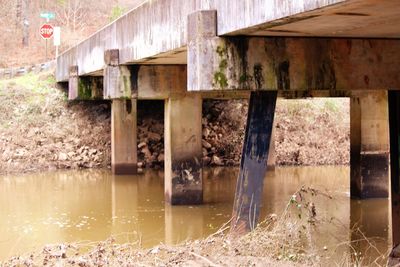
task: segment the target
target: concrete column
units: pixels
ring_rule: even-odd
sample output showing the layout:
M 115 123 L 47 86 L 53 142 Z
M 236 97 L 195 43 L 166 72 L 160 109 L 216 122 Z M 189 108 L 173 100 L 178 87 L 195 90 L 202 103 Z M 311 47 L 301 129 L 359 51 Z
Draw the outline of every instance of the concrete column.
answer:
M 388 266 L 398 266 L 400 263 L 400 91 L 388 91 L 389 113 L 390 137 L 390 163 L 391 199 L 390 203 L 391 207 L 392 251 L 389 257 Z
M 387 91 L 363 91 L 361 92 L 352 92 L 350 104 L 350 138 L 351 142 L 350 147 L 351 158 L 350 162 L 351 168 L 351 198 L 375 198 L 388 197 L 388 186 L 389 182 L 388 173 L 389 155 L 388 112 Z
M 239 234 L 246 232 L 255 228 L 259 217 L 263 188 L 263 183 L 266 172 L 272 132 L 277 95 L 277 91 L 256 91 L 251 93 L 246 129 L 239 174 L 237 184 L 233 210 L 232 231 Z
M 269 152 L 267 164 L 267 169 L 273 171 L 275 170 L 276 163 L 276 159 L 275 142 L 275 134 L 276 130 L 275 129 L 276 123 L 274 122 L 271 135 L 271 138 Z
M 202 117 L 202 97 L 198 94 L 183 94 L 172 96 L 165 101 L 165 171 L 165 201 L 173 205 L 180 205 L 201 204 L 203 200 L 202 175 L 202 164 L 201 160 L 202 156 L 202 125 L 201 121 Z
M 120 99 L 112 99 L 111 134 L 112 135 L 111 142 L 111 156 L 112 172 L 115 174 L 137 174 L 137 100 L 135 99 L 130 100 Z
M 78 66 L 71 66 L 69 69 L 69 73 L 68 92 L 68 100 L 73 100 L 77 99 L 78 95 L 79 80 L 78 71 Z

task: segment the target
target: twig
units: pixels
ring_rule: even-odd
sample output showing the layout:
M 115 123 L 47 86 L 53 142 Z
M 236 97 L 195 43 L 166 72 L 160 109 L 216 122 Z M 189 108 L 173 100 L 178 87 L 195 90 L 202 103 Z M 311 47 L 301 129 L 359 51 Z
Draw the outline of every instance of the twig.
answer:
M 190 252 L 188 253 L 203 260 L 209 264 L 210 266 L 214 267 L 218 267 L 221 266 L 214 263 L 205 257 L 202 256 L 198 254 L 193 252 Z

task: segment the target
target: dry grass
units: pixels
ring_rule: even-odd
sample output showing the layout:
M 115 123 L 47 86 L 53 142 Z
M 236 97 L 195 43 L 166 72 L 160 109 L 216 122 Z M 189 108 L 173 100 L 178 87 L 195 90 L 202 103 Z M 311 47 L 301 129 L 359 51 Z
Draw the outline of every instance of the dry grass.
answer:
M 87 168 L 100 167 L 105 168 L 109 165 L 110 157 L 110 108 L 108 103 L 80 102 L 67 102 L 66 94 L 55 86 L 54 76 L 48 72 L 38 75 L 30 74 L 9 80 L 0 80 L 0 174 L 11 173 L 31 172 L 50 169 Z

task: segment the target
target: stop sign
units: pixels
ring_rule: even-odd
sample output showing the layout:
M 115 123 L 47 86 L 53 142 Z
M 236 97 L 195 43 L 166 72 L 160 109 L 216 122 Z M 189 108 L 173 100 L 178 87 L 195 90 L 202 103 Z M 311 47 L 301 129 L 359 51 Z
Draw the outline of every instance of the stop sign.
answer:
M 40 34 L 43 39 L 50 39 L 53 35 L 54 29 L 52 25 L 48 24 L 43 24 L 40 29 Z

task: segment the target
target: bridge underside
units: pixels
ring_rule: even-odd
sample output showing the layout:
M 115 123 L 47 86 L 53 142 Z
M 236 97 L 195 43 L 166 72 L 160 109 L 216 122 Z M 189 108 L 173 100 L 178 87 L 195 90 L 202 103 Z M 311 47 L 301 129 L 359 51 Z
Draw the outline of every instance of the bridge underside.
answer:
M 400 38 L 400 12 L 397 0 L 327 0 L 297 1 L 251 0 L 247 1 L 237 0 L 165 0 L 163 1 L 149 1 L 128 13 L 113 23 L 107 26 L 76 46 L 63 53 L 57 60 L 57 70 L 56 77 L 59 82 L 68 81 L 69 75 L 69 66 L 79 65 L 79 75 L 101 75 L 104 65 L 103 56 L 105 51 L 112 49 L 120 49 L 120 64 L 187 64 L 187 55 L 188 37 L 190 33 L 187 29 L 189 15 L 200 10 L 217 10 L 217 36 L 312 37 L 351 38 Z
M 313 1 L 235 0 L 161 0 L 147 2 L 60 56 L 57 60 L 56 81 L 69 83 L 69 100 L 108 99 L 112 101 L 112 168 L 114 173 L 135 173 L 137 161 L 136 120 L 136 101 L 142 99 L 161 99 L 165 101 L 165 201 L 175 204 L 197 204 L 202 202 L 201 124 L 202 98 L 251 98 L 234 209 L 234 229 L 246 231 L 254 227 L 261 201 L 260 193 L 267 168 L 268 153 L 271 141 L 276 97 L 294 98 L 320 96 L 351 97 L 351 197 L 356 198 L 389 197 L 389 164 L 391 169 L 393 236 L 393 247 L 400 245 L 399 166 L 399 141 L 400 95 L 400 3 L 396 0 L 317 0 Z

